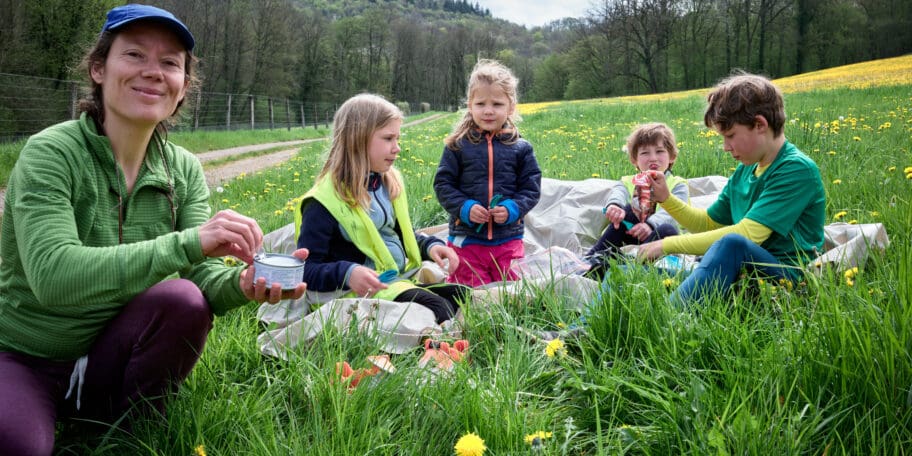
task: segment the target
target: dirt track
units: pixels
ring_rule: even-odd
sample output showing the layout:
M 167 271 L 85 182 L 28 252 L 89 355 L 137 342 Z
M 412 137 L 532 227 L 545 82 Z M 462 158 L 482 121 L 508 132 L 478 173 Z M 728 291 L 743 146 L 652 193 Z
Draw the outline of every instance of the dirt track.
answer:
M 292 158 L 299 150 L 301 145 L 306 143 L 326 140 L 326 138 L 312 139 L 242 146 L 227 149 L 204 152 L 197 155 L 203 165 L 207 183 L 211 187 L 237 176 L 243 172 L 250 173 L 278 165 Z M 244 159 L 236 160 L 213 167 L 207 167 L 206 163 L 211 161 L 258 151 L 277 148 L 285 146 L 289 147 L 279 151 Z M 406 127 L 435 120 L 446 115 L 442 113 L 402 124 Z M 5 195 L 5 188 L 0 188 L 0 202 L 4 201 Z M 0 214 L 2 214 L 4 204 L 0 203 Z

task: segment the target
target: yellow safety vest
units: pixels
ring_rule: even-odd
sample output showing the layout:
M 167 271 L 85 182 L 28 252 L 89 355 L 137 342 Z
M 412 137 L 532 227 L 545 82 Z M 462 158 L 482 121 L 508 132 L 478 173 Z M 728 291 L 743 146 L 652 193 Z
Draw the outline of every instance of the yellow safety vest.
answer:
M 338 197 L 331 178 L 321 178 L 302 198 L 302 204 L 296 206 L 294 215 L 295 231 L 295 239 L 299 238 L 303 217 L 301 209 L 305 202 L 312 198 L 320 202 L 330 213 L 346 232 L 356 248 L 373 261 L 377 272 L 381 273 L 388 270 L 399 270 L 391 253 L 382 239 L 378 230 L 366 212 L 360 205 L 350 206 Z M 405 272 L 417 269 L 421 264 L 421 255 L 410 219 L 406 192 L 403 185 L 402 190 L 398 197 L 392 200 L 393 211 L 401 231 L 406 255 Z M 402 279 L 389 284 L 388 288 L 380 291 L 372 297 L 379 299 L 391 300 L 403 292 L 416 286 L 412 281 Z M 393 177 L 401 182 L 401 177 L 396 170 L 391 170 Z M 353 292 L 342 297 L 355 297 Z

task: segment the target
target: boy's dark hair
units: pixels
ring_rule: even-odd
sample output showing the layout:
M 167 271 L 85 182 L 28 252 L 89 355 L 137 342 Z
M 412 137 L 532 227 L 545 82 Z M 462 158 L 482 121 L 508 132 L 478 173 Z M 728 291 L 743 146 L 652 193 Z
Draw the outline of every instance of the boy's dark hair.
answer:
M 786 117 L 782 93 L 770 80 L 762 76 L 746 73 L 736 73 L 719 82 L 707 97 L 708 104 L 704 116 L 704 122 L 707 127 L 725 131 L 731 128 L 736 124 L 740 124 L 753 128 L 756 115 L 764 116 L 776 137 L 782 134 Z

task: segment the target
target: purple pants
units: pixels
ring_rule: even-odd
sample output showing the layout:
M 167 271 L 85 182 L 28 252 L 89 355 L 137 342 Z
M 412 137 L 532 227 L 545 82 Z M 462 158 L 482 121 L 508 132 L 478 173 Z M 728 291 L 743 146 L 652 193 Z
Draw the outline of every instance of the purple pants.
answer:
M 81 398 L 81 407 L 77 411 L 75 403 L 76 387 L 69 399 L 65 398 L 75 361 L 53 361 L 12 352 L 0 352 L 0 455 L 49 455 L 53 452 L 56 420 L 64 418 L 78 418 L 113 423 L 126 414 L 140 414 L 150 411 L 164 412 L 164 400 L 167 395 L 175 393 L 181 381 L 188 375 L 198 359 L 212 325 L 211 309 L 197 286 L 190 281 L 179 279 L 159 283 L 132 299 L 100 334 L 90 349 Z

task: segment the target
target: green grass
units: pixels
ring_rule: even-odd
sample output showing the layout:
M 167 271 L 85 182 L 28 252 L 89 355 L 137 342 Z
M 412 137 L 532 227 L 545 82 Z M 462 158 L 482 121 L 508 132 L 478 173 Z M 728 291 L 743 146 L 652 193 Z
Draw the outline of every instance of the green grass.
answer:
M 201 444 L 208 454 L 448 455 L 459 436 L 472 431 L 484 439 L 490 455 L 531 454 L 524 437 L 537 431 L 552 432 L 539 455 L 676 454 L 907 454 L 912 446 L 912 209 L 912 182 L 902 171 L 912 165 L 912 85 L 884 89 L 836 90 L 786 95 L 788 138 L 819 163 L 828 196 L 828 222 L 883 223 L 892 239 L 888 251 L 874 254 L 849 287 L 841 273 L 824 274 L 792 289 L 747 280 L 735 297 L 715 300 L 700 309 L 682 312 L 666 305 L 664 278 L 653 272 L 609 270 L 610 289 L 589 307 L 587 332 L 579 341 L 567 340 L 565 354 L 549 359 L 542 344 L 530 343 L 515 327 L 550 329 L 577 321 L 576 304 L 545 290 L 488 307 L 472 306 L 466 311 L 471 358 L 451 375 L 426 384 L 416 366 L 421 350 L 392 358 L 399 371 L 349 392 L 332 380 L 335 362 L 345 360 L 364 368 L 364 357 L 380 351 L 376 343 L 329 330 L 286 362 L 261 357 L 255 338 L 262 329 L 251 306 L 217 318 L 203 358 L 168 409 L 167 423 L 140 422 L 130 436 L 114 431 L 105 442 L 64 436 L 61 453 L 190 455 Z M 702 124 L 703 100 L 698 96 L 671 101 L 618 104 L 599 101 L 560 104 L 525 117 L 520 130 L 534 146 L 545 177 L 574 180 L 593 177 L 614 178 L 632 170 L 621 148 L 634 123 L 664 121 L 676 131 L 681 152 L 675 171 L 682 176 L 729 175 L 736 164 Z M 258 220 L 266 232 L 292 222 L 292 200 L 307 190 L 321 167 L 326 144 L 306 145 L 292 162 L 237 179 L 212 192 L 213 209 L 233 208 Z M 453 115 L 404 130 L 399 167 L 406 176 L 414 222 L 420 228 L 445 221 L 431 185 L 444 138 L 458 117 Z

